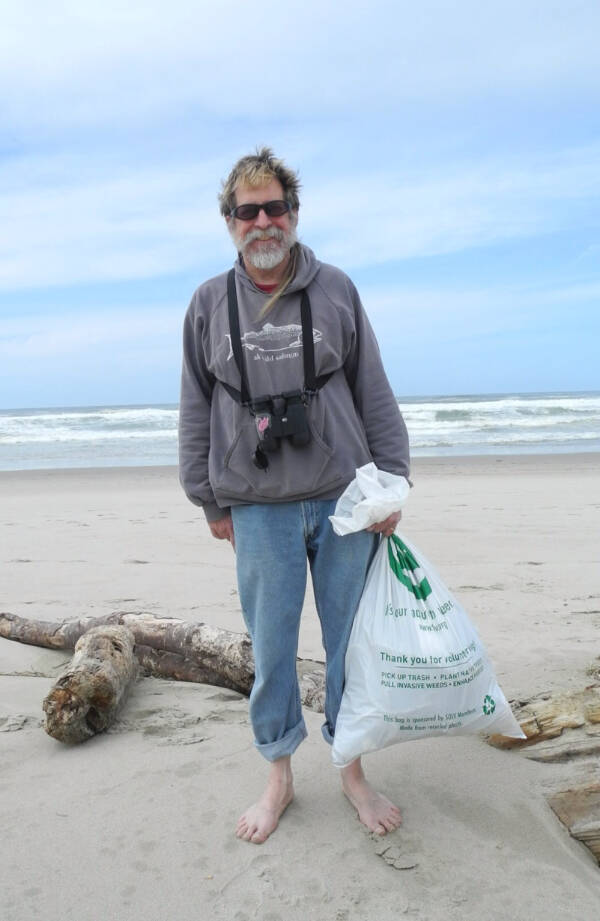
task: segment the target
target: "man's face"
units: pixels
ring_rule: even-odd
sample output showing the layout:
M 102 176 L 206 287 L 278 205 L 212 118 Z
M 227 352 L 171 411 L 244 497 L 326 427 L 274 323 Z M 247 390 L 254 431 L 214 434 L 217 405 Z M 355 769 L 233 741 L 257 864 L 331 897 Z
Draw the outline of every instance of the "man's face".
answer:
M 236 248 L 242 255 L 245 261 L 257 268 L 265 270 L 272 269 L 281 263 L 287 256 L 296 239 L 297 213 L 288 212 L 279 217 L 270 217 L 261 209 L 255 219 L 246 221 L 231 217 L 226 218 L 229 231 Z M 252 203 L 262 203 L 284 199 L 283 189 L 279 180 L 273 179 L 266 184 L 254 187 L 242 184 L 235 189 L 235 206 Z

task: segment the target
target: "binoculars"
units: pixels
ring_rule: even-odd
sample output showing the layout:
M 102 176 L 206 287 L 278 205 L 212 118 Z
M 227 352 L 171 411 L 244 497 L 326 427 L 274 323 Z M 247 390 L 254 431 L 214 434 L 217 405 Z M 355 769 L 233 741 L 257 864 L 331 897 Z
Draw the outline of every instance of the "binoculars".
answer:
M 286 394 L 282 394 L 280 398 L 265 398 L 253 402 L 252 407 L 258 438 L 258 447 L 264 452 L 273 452 L 279 449 L 282 438 L 288 438 L 294 447 L 304 447 L 311 441 L 311 433 L 307 418 L 305 397 L 302 391 L 295 391 Z

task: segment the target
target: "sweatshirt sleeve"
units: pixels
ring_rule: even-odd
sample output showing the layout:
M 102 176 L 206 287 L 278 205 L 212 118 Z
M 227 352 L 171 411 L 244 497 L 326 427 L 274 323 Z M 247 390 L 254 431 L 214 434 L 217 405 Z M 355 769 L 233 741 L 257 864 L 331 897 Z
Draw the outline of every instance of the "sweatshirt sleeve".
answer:
M 363 423 L 373 460 L 379 469 L 409 478 L 410 468 L 409 442 L 407 429 L 384 369 L 377 341 L 354 285 L 350 281 L 355 320 L 351 346 L 344 364 L 345 371 L 357 410 Z
M 195 294 L 185 318 L 183 333 L 183 355 L 179 420 L 179 475 L 181 484 L 190 502 L 202 507 L 208 522 L 222 518 L 227 512 L 217 505 L 208 477 L 208 459 L 210 443 L 210 422 L 212 393 L 215 381 L 206 364 L 203 346 L 203 332 L 204 320 L 197 308 L 197 294 Z

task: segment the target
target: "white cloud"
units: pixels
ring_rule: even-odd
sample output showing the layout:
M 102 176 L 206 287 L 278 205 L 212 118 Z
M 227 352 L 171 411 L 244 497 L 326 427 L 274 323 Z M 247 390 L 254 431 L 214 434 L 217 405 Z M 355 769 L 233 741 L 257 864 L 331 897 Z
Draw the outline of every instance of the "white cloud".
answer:
M 380 333 L 382 341 L 403 342 L 425 341 L 431 336 L 438 343 L 450 344 L 459 340 L 478 338 L 487 341 L 484 349 L 488 352 L 498 338 L 507 336 L 516 342 L 520 339 L 534 346 L 535 341 L 546 332 L 582 322 L 600 332 L 600 282 L 555 284 L 460 287 L 392 284 L 361 286 L 361 298 L 374 325 Z
M 597 277 L 600 143 L 589 144 L 599 83 L 600 6 L 596 0 L 467 0 L 453 5 L 444 0 L 347 0 L 343 4 L 318 0 L 263 0 L 259 8 L 245 0 L 129 0 L 54 0 L 5 0 L 0 33 L 0 98 L 4 118 L 0 159 L 0 287 L 4 314 L 12 314 L 11 291 L 32 312 L 26 288 L 41 289 L 31 300 L 38 303 L 45 287 L 151 279 L 188 271 L 205 278 L 229 264 L 233 251 L 216 206 L 219 182 L 235 158 L 256 143 L 271 143 L 300 168 L 304 186 L 300 231 L 320 257 L 350 270 L 563 233 L 571 271 Z M 86 357 L 135 354 L 125 363 L 133 378 L 145 357 L 178 353 L 182 305 L 145 310 L 142 330 L 139 309 L 127 304 L 128 291 L 118 290 L 123 309 L 55 308 L 52 317 L 9 318 L 1 321 L 0 370 L 9 383 L 37 363 L 42 389 L 50 371 L 66 375 L 76 364 L 87 381 Z M 492 287 L 498 276 L 498 259 L 488 288 L 360 288 L 385 337 L 400 317 L 416 334 L 425 322 L 451 342 L 453 336 L 526 331 L 534 353 L 537 323 L 563 321 L 564 328 L 595 296 L 593 286 L 551 289 L 552 265 L 533 266 L 529 276 L 547 279 L 530 290 Z M 453 262 L 457 272 L 479 276 L 476 259 Z M 572 239 L 582 255 L 568 249 Z M 98 392 L 107 384 L 100 374 Z
M 598 326 L 597 306 L 600 301 L 600 282 L 565 284 L 561 286 L 531 286 L 457 287 L 395 284 L 361 286 L 360 294 L 366 309 L 383 342 L 399 344 L 404 341 L 421 341 L 433 334 L 438 341 L 449 342 L 470 336 L 493 338 L 499 335 L 541 333 L 570 317 L 586 316 Z M 179 357 L 184 304 L 153 306 L 152 308 L 103 306 L 47 315 L 14 316 L 3 319 L 0 335 L 0 363 L 5 371 L 10 364 L 17 368 L 39 360 L 60 366 L 60 362 L 85 359 L 85 355 L 111 351 L 120 355 L 132 349 L 138 358 L 149 350 Z
M 429 284 L 413 285 L 398 283 L 360 286 L 361 296 L 377 334 L 393 388 L 399 393 L 487 392 L 526 389 L 588 389 L 594 386 L 597 363 L 594 349 L 598 339 L 600 282 L 562 284 L 453 286 L 431 280 Z M 7 316 L 0 326 L 0 391 L 4 405 L 59 405 L 75 403 L 123 403 L 177 400 L 184 304 L 167 302 L 155 307 L 106 304 L 89 308 L 83 304 L 66 312 L 55 310 L 51 315 Z
M 141 351 L 150 347 L 171 350 L 178 354 L 181 335 L 182 317 L 182 305 L 140 309 L 101 307 L 56 315 L 36 315 L 3 319 L 0 337 L 0 363 L 5 368 L 12 362 L 15 368 L 23 366 L 23 362 L 41 360 L 59 363 L 63 359 L 82 358 L 108 346 L 120 350 L 124 347 Z
M 14 189 L 3 196 L 2 253 L 0 257 L 0 287 L 5 289 L 133 278 L 149 278 L 206 264 L 207 255 L 230 253 L 231 247 L 219 216 L 216 200 L 217 174 L 213 163 L 181 164 L 176 167 L 125 169 L 116 175 L 79 178 L 71 175 L 69 161 L 61 168 L 55 157 L 49 165 L 38 159 L 32 187 L 18 185 L 22 166 L 17 164 L 13 183 L 10 167 L 5 170 L 3 184 Z
M 323 183 L 320 187 L 308 189 L 305 198 L 303 231 L 308 241 L 314 236 L 319 242 L 319 252 L 326 259 L 351 267 L 371 265 L 393 260 L 460 251 L 504 241 L 551 233 L 588 224 L 597 227 L 600 222 L 598 215 L 586 216 L 600 196 L 600 145 L 543 155 L 481 159 L 475 163 L 453 163 L 405 176 L 397 173 L 366 172 Z
M 217 207 L 216 196 L 224 170 L 222 160 L 170 162 L 161 166 L 131 168 L 73 176 L 72 160 L 55 157 L 29 158 L 27 170 L 21 162 L 6 166 L 2 181 L 5 187 L 0 268 L 1 290 L 124 279 L 146 279 L 183 271 L 196 270 L 199 277 L 221 271 L 234 253 Z M 352 269 L 403 259 L 465 250 L 504 241 L 598 225 L 600 209 L 593 207 L 600 197 L 600 144 L 556 153 L 448 164 L 442 173 L 437 165 L 403 173 L 363 171 L 306 182 L 300 225 L 301 237 L 326 260 Z
M 393 0 L 347 0 L 343 5 L 315 0 L 264 0 L 259 11 L 244 0 L 174 0 L 167 8 L 161 0 L 133 0 L 129 3 L 58 0 L 50 5 L 27 0 L 4 3 L 0 47 L 0 84 L 14 89 L 2 97 L 6 154 L 0 175 L 2 206 L 0 285 L 2 290 L 124 279 L 141 279 L 196 269 L 200 275 L 219 270 L 232 251 L 215 206 L 219 182 L 259 119 L 273 119 L 267 133 L 306 168 L 300 232 L 322 257 L 352 268 L 423 255 L 447 253 L 582 225 L 586 203 L 598 198 L 600 145 L 553 154 L 479 158 L 479 162 L 445 156 L 407 174 L 402 164 L 419 161 L 419 151 L 403 158 L 400 151 L 409 141 L 397 116 L 403 104 L 426 107 L 448 99 L 454 104 L 487 94 L 521 100 L 531 93 L 541 100 L 597 91 L 599 70 L 596 48 L 600 11 L 596 2 L 545 3 L 523 0 L 403 3 Z M 389 141 L 383 169 L 372 159 L 378 140 L 372 140 L 368 169 L 347 172 L 336 181 L 336 151 L 347 150 L 362 118 L 383 117 L 397 143 Z M 167 159 L 144 150 L 144 138 L 168 134 L 170 119 L 179 127 L 193 122 L 196 143 L 190 150 L 173 147 Z M 140 163 L 131 166 L 130 139 Z M 50 136 L 52 152 L 43 152 Z
M 436 99 L 478 98 L 487 94 L 588 92 L 598 85 L 597 37 L 600 32 L 600 8 L 596 2 L 542 3 L 532 0 L 465 0 L 456 6 L 441 0 L 415 2 L 345 0 L 344 4 L 319 0 L 263 0 L 259 9 L 244 0 L 209 2 L 147 0 L 125 4 L 111 0 L 101 3 L 56 0 L 50 6 L 30 0 L 11 0 L 3 5 L 3 26 L 0 41 L 0 71 L 4 84 L 19 89 L 4 100 L 5 113 L 19 125 L 112 122 L 189 107 L 226 117 L 273 110 L 288 117 L 312 117 L 316 107 L 337 117 L 367 104 L 383 113 L 395 111 L 401 102 L 426 102 Z

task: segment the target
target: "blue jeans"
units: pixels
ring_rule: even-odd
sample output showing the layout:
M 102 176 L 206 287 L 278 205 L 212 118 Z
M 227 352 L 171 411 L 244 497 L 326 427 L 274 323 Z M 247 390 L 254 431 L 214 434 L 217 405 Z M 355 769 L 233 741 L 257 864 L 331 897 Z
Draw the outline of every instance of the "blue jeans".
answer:
M 296 661 L 300 620 L 305 595 L 308 558 L 326 657 L 326 691 L 324 737 L 331 744 L 344 685 L 345 654 L 354 617 L 363 588 L 368 568 L 377 546 L 379 536 L 364 531 L 342 537 L 336 536 L 327 517 L 334 512 L 336 501 L 319 499 L 277 504 L 240 505 L 232 507 L 239 592 L 245 622 L 252 641 L 255 660 L 255 679 L 250 698 L 250 713 L 257 749 L 269 762 L 292 754 L 306 735 L 296 671 Z

